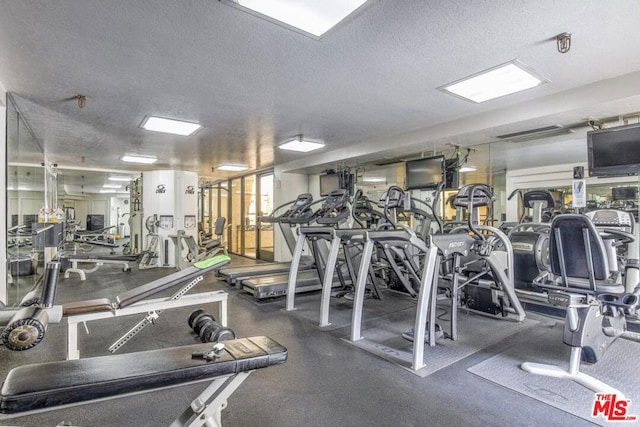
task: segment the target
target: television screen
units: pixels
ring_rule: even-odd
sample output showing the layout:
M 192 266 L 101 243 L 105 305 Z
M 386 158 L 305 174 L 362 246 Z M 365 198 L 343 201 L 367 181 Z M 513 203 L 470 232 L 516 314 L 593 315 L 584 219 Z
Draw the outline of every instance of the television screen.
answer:
M 95 231 L 103 229 L 105 227 L 104 216 L 104 215 L 93 214 L 89 214 L 86 219 L 86 223 L 87 225 L 86 229 L 89 231 Z
M 32 224 L 38 222 L 38 215 L 36 214 L 26 214 L 24 215 L 23 216 L 23 220 L 22 224 L 26 225 L 25 226 L 25 231 L 29 231 L 32 230 Z
M 617 188 L 612 188 L 612 201 L 631 200 L 636 200 L 637 196 L 637 187 L 621 187 Z
M 640 172 L 640 124 L 633 124 L 602 130 L 587 132 L 589 176 L 601 176 L 632 175 Z
M 458 160 L 459 159 L 447 159 L 445 162 L 445 189 L 455 189 L 459 188 L 459 172 L 455 170 Z
M 332 191 L 340 189 L 340 174 L 334 174 L 320 175 L 320 196 L 328 196 Z
M 407 190 L 418 189 L 434 189 L 444 181 L 444 177 L 445 161 L 444 156 L 436 156 L 432 157 L 407 161 L 405 164 L 406 178 L 406 184 L 405 186 Z

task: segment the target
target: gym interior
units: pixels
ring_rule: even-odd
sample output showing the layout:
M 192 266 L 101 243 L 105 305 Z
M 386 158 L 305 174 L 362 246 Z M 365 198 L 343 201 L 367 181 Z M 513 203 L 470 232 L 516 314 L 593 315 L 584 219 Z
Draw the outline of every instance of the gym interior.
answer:
M 632 48 L 640 43 L 640 3 L 624 0 L 605 5 L 593 0 L 496 2 L 392 0 L 298 1 L 209 0 L 112 2 L 63 0 L 56 2 L 3 2 L 0 7 L 0 157 L 3 164 L 0 226 L 3 235 L 0 292 L 0 425 L 191 426 L 477 426 L 484 425 L 561 426 L 635 424 L 640 413 L 640 232 L 638 227 L 640 155 L 640 60 Z

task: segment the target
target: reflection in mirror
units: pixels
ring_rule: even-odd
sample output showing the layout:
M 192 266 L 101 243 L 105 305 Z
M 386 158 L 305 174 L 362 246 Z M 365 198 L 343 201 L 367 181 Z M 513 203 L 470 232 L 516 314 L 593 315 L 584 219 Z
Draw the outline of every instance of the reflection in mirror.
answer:
M 44 150 L 19 110 L 20 98 L 8 96 L 7 123 L 7 229 L 7 267 L 6 303 L 16 304 L 37 281 L 43 272 L 45 256 L 44 249 L 33 246 L 32 232 L 34 225 L 45 220 L 63 222 L 64 238 L 73 240 L 74 232 L 89 229 L 88 218 L 102 218 L 104 227 L 110 227 L 110 234 L 113 238 L 130 236 L 129 217 L 129 182 L 140 175 L 136 171 L 100 171 L 76 168 L 72 169 L 64 166 L 49 168 L 55 179 L 47 181 L 51 186 L 51 194 L 56 200 L 49 199 L 45 204 L 45 183 Z M 73 251 L 94 250 L 95 246 L 68 244 L 64 242 L 54 251 Z M 45 206 L 58 206 L 57 211 L 53 217 L 45 218 L 41 215 Z M 119 242 L 119 250 L 125 250 L 125 239 Z
M 38 270 L 40 258 L 32 246 L 31 231 L 33 223 L 37 222 L 37 215 L 43 200 L 43 185 L 44 181 L 43 168 L 39 166 L 43 160 L 43 151 L 42 147 L 17 107 L 16 98 L 8 93 L 7 98 L 7 230 L 6 240 L 7 248 L 7 276 L 6 300 L 7 304 L 13 304 L 33 286 L 38 277 Z

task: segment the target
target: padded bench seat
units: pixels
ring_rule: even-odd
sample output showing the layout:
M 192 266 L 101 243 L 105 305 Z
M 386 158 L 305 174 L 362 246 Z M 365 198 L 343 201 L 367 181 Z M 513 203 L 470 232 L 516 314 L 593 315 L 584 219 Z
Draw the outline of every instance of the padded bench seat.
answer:
M 259 336 L 255 337 L 224 341 L 225 349 L 220 357 L 213 361 L 192 358 L 192 352 L 206 352 L 211 350 L 212 343 L 199 344 L 156 350 L 75 360 L 59 361 L 24 366 L 12 369 L 3 383 L 0 398 L 0 413 L 9 414 L 110 397 L 128 393 L 146 391 L 224 376 L 228 376 L 286 362 L 288 350 L 269 337 Z

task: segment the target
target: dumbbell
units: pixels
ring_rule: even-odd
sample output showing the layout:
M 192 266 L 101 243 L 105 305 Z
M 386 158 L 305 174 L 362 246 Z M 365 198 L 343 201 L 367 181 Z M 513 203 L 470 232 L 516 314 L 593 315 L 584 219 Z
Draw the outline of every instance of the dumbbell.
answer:
M 6 348 L 15 351 L 20 351 L 27 350 L 34 347 L 40 343 L 44 337 L 48 324 L 49 317 L 46 311 L 38 307 L 24 307 L 17 312 L 11 319 L 0 335 L 0 340 Z
M 188 323 L 189 327 L 193 329 L 194 325 L 194 322 L 198 316 L 205 313 L 205 309 L 199 308 L 191 312 L 188 318 Z
M 203 343 L 218 342 L 235 339 L 235 335 L 234 331 L 229 328 L 225 327 L 217 321 L 213 320 L 206 323 L 201 329 L 199 334 L 200 338 Z
M 214 317 L 207 313 L 202 309 L 197 309 L 192 312 L 189 317 L 188 322 L 189 325 L 200 338 L 202 342 L 216 342 L 228 340 L 235 338 L 235 333 L 230 329 L 217 322 Z

